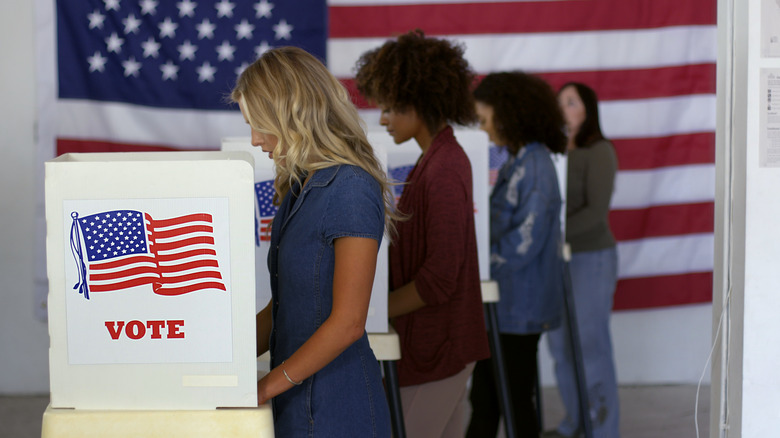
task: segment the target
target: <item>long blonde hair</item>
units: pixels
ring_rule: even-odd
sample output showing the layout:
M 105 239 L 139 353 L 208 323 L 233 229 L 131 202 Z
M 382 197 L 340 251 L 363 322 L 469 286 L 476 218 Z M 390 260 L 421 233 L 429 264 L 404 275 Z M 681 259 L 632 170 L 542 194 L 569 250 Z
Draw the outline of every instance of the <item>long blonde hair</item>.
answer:
M 395 230 L 394 221 L 400 218 L 393 206 L 393 197 L 387 176 L 368 141 L 360 118 L 345 89 L 320 61 L 300 48 L 292 47 L 280 47 L 266 52 L 240 75 L 230 97 L 242 106 L 251 128 L 259 132 L 276 136 L 279 140 L 273 152 L 276 171 L 274 185 L 279 201 L 287 194 L 294 183 L 301 184 L 303 178 L 314 171 L 341 164 L 358 166 L 370 174 L 382 186 L 384 205 L 385 223 L 391 237 Z

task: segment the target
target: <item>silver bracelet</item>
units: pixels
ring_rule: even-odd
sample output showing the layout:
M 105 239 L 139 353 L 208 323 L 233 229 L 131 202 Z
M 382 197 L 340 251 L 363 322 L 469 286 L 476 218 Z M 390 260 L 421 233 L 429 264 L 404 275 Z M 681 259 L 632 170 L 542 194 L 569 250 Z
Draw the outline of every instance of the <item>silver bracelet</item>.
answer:
M 284 368 L 282 368 L 282 372 L 286 379 L 292 384 L 296 386 L 298 386 L 302 384 L 304 382 L 297 382 L 291 379 Z M 283 361 L 282 365 L 284 363 Z

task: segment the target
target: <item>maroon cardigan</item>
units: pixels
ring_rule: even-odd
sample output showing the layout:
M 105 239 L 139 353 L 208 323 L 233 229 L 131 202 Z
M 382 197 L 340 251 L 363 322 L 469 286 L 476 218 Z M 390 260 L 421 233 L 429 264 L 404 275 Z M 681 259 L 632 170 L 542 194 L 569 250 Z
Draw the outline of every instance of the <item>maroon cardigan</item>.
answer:
M 399 335 L 401 346 L 401 358 L 398 364 L 400 386 L 415 385 L 443 379 L 454 375 L 463 370 L 466 364 L 489 357 L 489 349 L 484 322 L 474 220 L 474 210 L 471 167 L 467 156 L 454 137 L 452 128 L 448 126 L 435 137 L 430 147 L 410 173 L 398 205 L 399 211 L 411 215 L 408 220 L 397 222 L 398 235 L 389 250 L 390 290 L 395 290 L 412 281 L 426 306 L 412 313 L 394 318 L 393 325 Z

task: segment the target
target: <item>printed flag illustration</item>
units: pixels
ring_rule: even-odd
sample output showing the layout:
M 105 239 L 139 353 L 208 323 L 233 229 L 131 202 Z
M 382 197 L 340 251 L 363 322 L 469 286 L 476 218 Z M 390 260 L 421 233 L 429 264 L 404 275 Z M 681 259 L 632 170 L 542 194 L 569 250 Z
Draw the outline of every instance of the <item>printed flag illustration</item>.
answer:
M 509 155 L 507 149 L 502 147 L 494 146 L 490 146 L 489 151 L 489 183 L 491 187 L 494 186 L 498 176 L 498 173 L 500 169 L 506 161 Z
M 249 134 L 239 112 L 223 102 L 241 68 L 269 47 L 298 44 L 325 60 L 329 69 L 348 88 L 369 128 L 377 127 L 378 111 L 358 96 L 354 84 L 354 65 L 361 54 L 402 33 L 419 27 L 428 35 L 456 40 L 479 77 L 496 71 L 522 70 L 541 75 L 556 89 L 570 80 L 588 83 L 599 95 L 603 131 L 615 144 L 620 167 L 609 220 L 618 241 L 619 279 L 615 309 L 634 309 L 711 301 L 713 256 L 716 30 L 716 1 L 708 0 L 675 1 L 671 0 L 585 0 L 470 2 L 429 0 L 370 0 L 230 1 L 88 0 L 77 2 L 37 0 L 41 23 L 54 23 L 51 27 L 41 26 L 41 41 L 56 41 L 56 46 L 38 61 L 43 78 L 54 77 L 53 84 L 42 81 L 41 157 L 68 152 L 150 150 L 218 149 L 222 138 Z
M 168 296 L 179 295 L 206 289 L 226 290 L 219 268 L 214 245 L 214 233 L 211 215 L 200 213 L 163 219 L 153 219 L 148 213 L 132 210 L 112 210 L 82 217 L 76 212 L 72 213 L 73 222 L 70 239 L 71 247 L 79 274 L 79 283 L 74 286 L 88 300 L 91 293 L 116 291 L 149 284 L 154 293 Z
M 259 218 L 256 218 L 256 246 L 262 241 L 270 241 L 271 224 L 274 216 L 277 214 L 278 207 L 273 204 L 273 199 L 275 194 L 275 190 L 273 184 L 274 180 L 268 180 L 255 183 L 255 189 Z
M 413 165 L 401 166 L 388 169 L 388 174 L 392 181 L 400 183 L 392 187 L 394 196 L 397 203 L 400 198 L 406 184 L 404 184 L 407 180 L 409 174 L 414 167 Z

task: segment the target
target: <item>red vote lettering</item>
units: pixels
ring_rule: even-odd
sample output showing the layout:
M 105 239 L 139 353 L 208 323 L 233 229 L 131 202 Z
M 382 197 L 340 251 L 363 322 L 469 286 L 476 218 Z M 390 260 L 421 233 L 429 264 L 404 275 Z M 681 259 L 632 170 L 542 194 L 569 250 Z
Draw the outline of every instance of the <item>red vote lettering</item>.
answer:
M 111 337 L 113 340 L 117 340 L 119 337 L 124 326 L 124 321 L 120 321 L 116 322 L 117 326 L 115 330 L 114 325 L 115 323 L 112 321 L 106 321 L 105 324 L 109 332 Z
M 184 320 L 167 320 L 168 330 L 168 338 L 184 338 L 184 332 L 179 331 L 180 327 L 184 325 Z
M 161 335 L 160 331 L 165 325 L 165 321 L 161 320 L 157 320 L 153 321 L 148 321 L 146 326 L 152 330 L 151 339 L 160 339 Z
M 145 325 L 141 321 L 134 320 L 127 323 L 125 331 L 126 335 L 130 338 L 135 340 L 140 339 L 145 335 L 146 331 Z
M 147 321 L 145 325 L 142 321 L 133 320 L 126 323 L 123 321 L 106 321 L 105 325 L 112 340 L 118 340 L 124 332 L 129 339 L 136 340 L 141 339 L 147 335 L 147 327 L 150 339 L 161 339 L 163 328 L 167 325 L 166 339 L 181 339 L 185 338 L 185 333 L 183 330 L 184 320 L 155 320 Z

